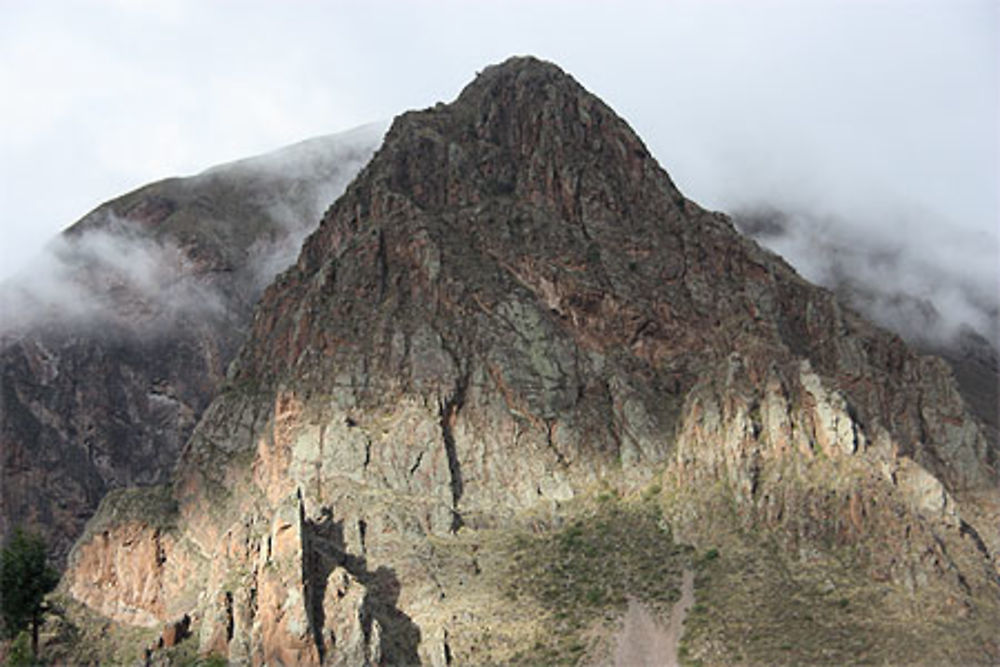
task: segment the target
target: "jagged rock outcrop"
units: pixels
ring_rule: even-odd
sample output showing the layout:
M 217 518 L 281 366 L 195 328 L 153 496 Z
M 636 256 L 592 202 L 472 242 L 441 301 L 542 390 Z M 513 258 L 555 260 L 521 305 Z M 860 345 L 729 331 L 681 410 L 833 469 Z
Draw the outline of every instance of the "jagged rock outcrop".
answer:
M 203 593 L 186 610 L 137 596 L 135 578 L 125 571 L 93 605 L 119 622 L 135 622 L 135 607 L 160 624 L 185 611 L 198 625 L 199 650 L 253 663 L 404 664 L 497 659 L 470 651 L 495 639 L 462 637 L 457 628 L 505 630 L 495 623 L 500 606 L 471 582 L 492 576 L 478 543 L 531 515 L 539 530 L 560 523 L 560 508 L 602 487 L 660 495 L 668 517 L 696 543 L 705 541 L 698 517 L 722 500 L 746 505 L 745 526 L 772 528 L 790 554 L 848 546 L 869 552 L 861 567 L 899 587 L 941 586 L 983 617 L 997 614 L 996 528 L 962 512 L 962 499 L 997 493 L 996 450 L 958 392 L 945 362 L 912 353 L 900 339 L 865 322 L 827 292 L 804 281 L 783 261 L 737 233 L 726 216 L 703 210 L 681 194 L 625 122 L 555 66 L 525 57 L 485 69 L 453 103 L 399 116 L 373 159 L 328 211 L 292 266 L 265 291 L 223 392 L 206 411 L 183 451 L 172 485 L 171 543 L 190 545 L 202 560 Z M 71 557 L 64 588 L 71 596 L 88 577 L 86 556 L 125 529 L 100 514 Z M 966 656 L 988 656 L 988 640 L 977 635 Z
M 83 537 L 83 547 L 75 553 L 75 567 L 88 575 L 74 579 L 70 592 L 73 597 L 106 616 L 122 620 L 132 625 L 159 626 L 167 619 L 181 618 L 192 607 L 203 582 L 205 561 L 197 550 L 184 543 L 172 529 L 177 508 L 168 487 L 158 486 L 139 489 L 119 489 L 108 494 L 102 502 L 100 519 L 89 526 L 91 533 Z M 108 595 L 108 590 L 129 590 L 128 596 Z
M 254 301 L 276 272 L 292 262 L 304 236 L 314 228 L 324 209 L 369 158 L 381 133 L 374 127 L 314 140 L 268 155 L 215 168 L 197 176 L 154 183 L 99 207 L 70 228 L 23 274 L 4 283 L 0 298 L 0 539 L 18 522 L 43 532 L 60 563 L 104 494 L 114 488 L 165 482 L 198 418 L 221 386 L 227 367 L 246 334 Z

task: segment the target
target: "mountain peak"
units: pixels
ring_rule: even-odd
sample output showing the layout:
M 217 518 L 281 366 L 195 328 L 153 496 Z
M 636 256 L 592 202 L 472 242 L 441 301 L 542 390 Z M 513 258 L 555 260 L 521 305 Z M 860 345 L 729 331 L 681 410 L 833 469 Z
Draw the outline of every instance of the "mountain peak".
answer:
M 586 217 L 600 223 L 631 224 L 637 216 L 647 219 L 683 207 L 686 201 L 626 121 L 559 67 L 532 57 L 517 57 L 484 69 L 453 102 L 399 115 L 362 181 L 380 182 L 424 210 L 481 205 L 499 196 L 549 211 L 551 219 L 581 225 Z M 656 209 L 643 210 L 646 202 Z
M 951 461 L 939 471 L 955 487 L 979 483 L 989 476 L 979 464 L 980 433 L 940 446 L 922 441 L 918 418 L 883 413 L 879 392 L 908 392 L 895 376 L 878 366 L 880 355 L 899 355 L 900 342 L 841 310 L 832 295 L 803 281 L 787 264 L 739 235 L 725 215 L 708 212 L 684 197 L 624 120 L 555 65 L 525 56 L 487 68 L 453 102 L 399 116 L 379 152 L 306 243 L 296 269 L 265 294 L 250 344 L 242 351 L 239 377 L 273 386 L 272 381 L 317 384 L 331 381 L 361 356 L 384 361 L 388 352 L 356 331 L 381 331 L 384 338 L 425 328 L 438 332 L 449 355 L 464 358 L 451 369 L 485 363 L 480 345 L 507 339 L 506 321 L 496 310 L 513 308 L 535 322 L 535 332 L 566 341 L 559 393 L 527 400 L 533 415 L 550 419 L 578 387 L 573 379 L 582 348 L 628 356 L 686 394 L 702 373 L 741 348 L 758 375 L 779 360 L 805 359 L 848 392 L 863 419 L 882 422 L 899 439 L 900 451 L 936 467 L 935 458 Z M 872 352 L 870 388 L 859 388 L 843 369 L 854 362 L 822 332 L 850 329 Z M 536 394 L 528 373 L 504 379 L 504 387 Z M 396 366 L 378 371 L 395 382 L 406 373 Z M 325 352 L 331 332 L 339 329 L 337 353 Z M 650 404 L 664 402 L 650 387 Z M 420 386 L 402 380 L 403 392 Z
M 496 88 L 557 86 L 575 90 L 579 94 L 590 95 L 575 79 L 556 64 L 530 56 L 513 56 L 500 63 L 488 66 L 478 73 L 475 79 L 465 87 L 459 97 L 459 101 L 468 96 L 474 96 Z
M 638 542 L 675 535 L 711 551 L 699 560 L 699 597 L 732 618 L 693 638 L 691 657 L 718 662 L 836 661 L 934 658 L 977 662 L 995 635 L 998 593 L 990 553 L 1000 541 L 991 522 L 955 505 L 961 492 L 994 493 L 996 454 L 959 396 L 944 364 L 915 356 L 896 338 L 842 309 L 832 294 L 801 280 L 787 264 L 739 235 L 724 215 L 708 212 L 682 196 L 624 120 L 555 66 L 532 58 L 517 58 L 487 69 L 452 103 L 398 117 L 376 156 L 326 213 L 295 264 L 269 287 L 256 308 L 249 337 L 227 382 L 184 447 L 167 504 L 146 492 L 109 499 L 72 556 L 66 588 L 75 599 L 124 622 L 197 618 L 201 653 L 218 653 L 235 661 L 327 664 L 607 662 L 607 655 L 584 656 L 592 629 L 623 612 L 626 598 L 680 573 L 663 569 L 665 554 L 691 553 L 657 540 L 646 555 Z M 817 592 L 834 590 L 845 603 L 822 610 L 838 630 L 792 654 L 747 646 L 746 618 L 770 636 L 791 637 L 817 609 Z M 955 624 L 893 645 L 894 598 L 936 620 L 949 613 Z M 99 579 L 92 573 L 135 552 L 136 534 L 149 546 L 149 572 Z M 793 569 L 814 578 L 746 589 L 747 575 Z M 863 654 L 839 640 L 872 608 Z M 503 552 L 522 532 L 547 535 L 534 555 Z M 545 623 L 583 602 L 578 625 Z M 607 531 L 612 525 L 643 525 L 624 540 Z M 152 508 L 127 525 L 123 506 Z M 956 610 L 975 610 L 983 625 L 972 627 Z M 564 565 L 586 561 L 602 567 L 570 573 Z M 610 513 L 587 532 L 593 506 Z M 534 566 L 557 575 L 551 586 L 533 574 Z M 716 632 L 739 632 L 710 645 L 702 638 Z M 481 628 L 504 628 L 492 645 Z M 571 658 L 558 644 L 560 637 L 578 647 Z M 671 602 L 668 588 L 646 602 Z M 803 636 L 828 630 L 817 622 Z

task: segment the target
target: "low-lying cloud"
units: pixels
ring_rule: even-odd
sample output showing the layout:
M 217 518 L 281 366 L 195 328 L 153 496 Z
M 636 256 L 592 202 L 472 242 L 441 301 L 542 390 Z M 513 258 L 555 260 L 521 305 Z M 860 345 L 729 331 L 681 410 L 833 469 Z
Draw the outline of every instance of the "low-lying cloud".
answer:
M 91 213 L 79 226 L 55 238 L 30 264 L 29 268 L 0 284 L 0 336 L 15 337 L 42 325 L 74 330 L 111 327 L 148 335 L 168 333 L 184 322 L 228 317 L 236 307 L 247 308 L 260 291 L 295 260 L 305 237 L 315 229 L 325 211 L 370 158 L 385 132 L 386 123 L 376 123 L 343 133 L 317 138 L 265 155 L 217 167 L 180 182 L 178 190 L 196 195 L 187 205 L 197 205 L 198 193 L 210 193 L 221 201 L 228 198 L 239 203 L 239 211 L 218 212 L 219 204 L 211 201 L 198 225 L 222 227 L 225 234 L 249 222 L 241 216 L 251 214 L 264 220 L 259 237 L 247 240 L 235 232 L 232 239 L 214 240 L 224 257 L 203 258 L 206 249 L 175 234 L 155 234 L 140 220 L 114 214 L 110 205 Z
M 1000 298 L 996 239 L 987 234 L 952 228 L 926 219 L 915 225 L 905 225 L 903 220 L 846 220 L 838 216 L 760 204 L 743 206 L 732 214 L 738 228 L 790 262 L 805 278 L 836 291 L 852 306 L 874 322 L 896 332 L 909 341 L 933 347 L 953 344 L 958 336 L 973 330 L 996 346 L 1000 337 Z
M 239 184 L 251 207 L 270 221 L 269 232 L 249 243 L 234 262 L 228 278 L 207 270 L 172 237 L 153 238 L 142 226 L 104 211 L 91 214 L 104 217 L 82 232 L 58 236 L 26 271 L 0 285 L 0 334 L 6 335 L 46 323 L 75 326 L 112 324 L 145 331 L 164 330 L 188 318 L 224 317 L 233 304 L 233 281 L 242 281 L 237 290 L 251 300 L 298 256 L 304 238 L 314 230 L 327 207 L 337 198 L 375 151 L 387 127 L 381 122 L 336 135 L 309 140 L 269 154 L 215 167 L 189 180 L 193 184 L 216 178 Z M 950 226 L 925 216 L 918 221 L 885 207 L 870 213 L 817 212 L 806 205 L 783 203 L 778 205 L 742 203 L 731 208 L 737 227 L 786 259 L 807 279 L 835 290 L 868 318 L 913 342 L 938 346 L 951 343 L 962 332 L 974 331 L 996 345 L 1000 337 L 1000 291 L 998 287 L 998 250 L 995 236 Z M 752 201 L 752 193 L 743 193 L 742 202 Z
M 154 240 L 137 234 L 135 226 L 106 213 L 106 219 L 100 227 L 72 236 L 60 235 L 34 260 L 26 271 L 7 281 L 0 293 L 0 310 L 3 314 L 0 332 L 21 331 L 45 324 L 80 326 L 101 323 L 139 328 L 174 321 L 185 315 L 206 317 L 219 314 L 224 308 L 223 302 L 212 287 L 199 279 L 189 255 L 173 242 Z

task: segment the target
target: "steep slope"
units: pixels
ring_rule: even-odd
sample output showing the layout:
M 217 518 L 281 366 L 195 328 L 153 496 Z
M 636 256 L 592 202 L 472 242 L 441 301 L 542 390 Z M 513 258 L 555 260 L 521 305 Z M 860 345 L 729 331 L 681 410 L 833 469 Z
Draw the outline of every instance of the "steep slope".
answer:
M 210 405 L 184 449 L 170 489 L 109 495 L 71 556 L 62 594 L 119 622 L 151 627 L 187 617 L 193 634 L 187 646 L 242 662 L 354 664 L 601 660 L 630 597 L 658 611 L 677 600 L 684 563 L 700 568 L 695 594 L 708 600 L 735 577 L 719 563 L 795 571 L 801 578 L 752 580 L 771 597 L 813 589 L 812 572 L 825 563 L 843 591 L 860 591 L 876 580 L 886 595 L 866 601 L 874 615 L 856 627 L 843 618 L 795 619 L 803 628 L 833 629 L 800 653 L 748 640 L 753 632 L 792 632 L 784 616 L 743 616 L 752 600 L 726 609 L 750 629 L 734 639 L 730 617 L 703 618 L 686 651 L 711 659 L 860 659 L 864 650 L 829 638 L 848 631 L 862 633 L 868 654 L 901 660 L 990 659 L 999 650 L 991 631 L 999 617 L 996 560 L 997 452 L 965 405 L 944 361 L 912 353 L 901 340 L 842 308 L 832 294 L 805 282 L 779 258 L 739 235 L 726 216 L 705 211 L 682 195 L 624 121 L 557 67 L 529 58 L 516 58 L 483 71 L 453 103 L 397 117 L 378 153 L 327 213 L 295 263 L 265 291 L 223 393 Z M 943 616 L 907 625 L 895 611 L 911 603 Z M 674 543 L 677 534 L 702 554 Z
M 277 272 L 291 264 L 305 235 L 314 228 L 325 208 L 369 158 L 382 134 L 380 127 L 369 127 L 300 144 L 276 153 L 216 168 L 198 176 L 155 183 L 101 206 L 64 232 L 25 274 L 5 282 L 0 295 L 0 539 L 18 522 L 42 529 L 61 561 L 105 493 L 115 487 L 165 482 L 191 430 L 224 379 L 226 368 L 245 337 L 254 301 Z

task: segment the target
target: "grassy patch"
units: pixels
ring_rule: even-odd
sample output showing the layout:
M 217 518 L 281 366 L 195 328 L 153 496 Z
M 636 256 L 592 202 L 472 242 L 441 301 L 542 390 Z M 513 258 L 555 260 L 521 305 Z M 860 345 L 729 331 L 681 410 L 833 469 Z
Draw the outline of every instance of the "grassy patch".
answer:
M 707 558 L 708 552 L 696 561 L 698 572 L 696 587 L 697 600 L 686 620 L 683 646 L 689 665 L 700 659 L 707 664 L 746 662 L 753 664 L 844 664 L 875 663 L 956 664 L 981 656 L 989 635 L 988 618 L 937 617 L 918 611 L 931 608 L 916 597 L 905 598 L 891 584 L 873 582 L 852 559 L 834 554 L 815 554 L 805 561 L 760 538 L 744 534 L 742 541 L 728 540 L 716 558 Z
M 161 628 L 142 628 L 115 623 L 66 596 L 55 594 L 47 598 L 54 612 L 47 615 L 40 637 L 40 657 L 44 663 L 61 664 L 142 664 L 145 648 L 154 644 L 160 633 Z
M 679 598 L 681 574 L 690 557 L 690 549 L 676 545 L 654 502 L 613 501 L 602 496 L 594 506 L 585 508 L 556 530 L 538 535 L 520 533 L 510 556 L 509 591 L 513 599 L 539 606 L 549 613 L 552 625 L 539 633 L 532 649 L 516 654 L 514 663 L 574 664 L 585 654 L 587 629 L 608 619 L 616 618 L 626 609 L 629 596 L 635 597 L 657 612 L 665 612 Z

